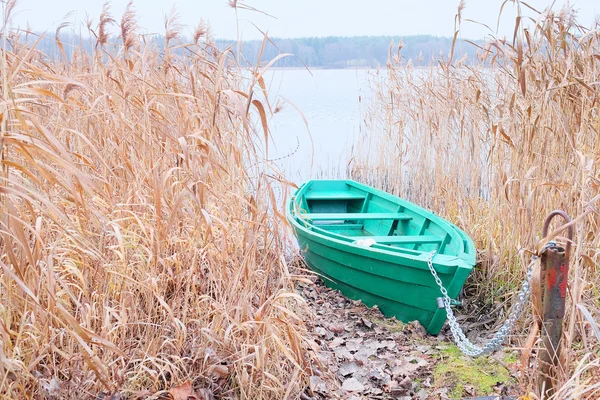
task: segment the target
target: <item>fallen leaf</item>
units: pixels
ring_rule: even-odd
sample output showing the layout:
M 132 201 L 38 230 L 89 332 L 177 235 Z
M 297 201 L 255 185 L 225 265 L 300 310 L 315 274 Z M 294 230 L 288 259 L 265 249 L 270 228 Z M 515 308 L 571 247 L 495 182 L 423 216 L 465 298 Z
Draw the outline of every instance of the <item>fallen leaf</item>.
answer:
M 345 380 L 342 384 L 342 389 L 346 391 L 354 392 L 359 391 L 363 391 L 364 389 L 364 385 L 359 381 L 355 378 L 350 378 Z
M 379 348 L 383 348 L 384 347 L 390 350 L 392 350 L 397 346 L 395 341 L 393 340 L 385 340 L 380 342 L 381 347 Z
M 328 346 L 330 349 L 334 349 L 338 347 L 343 344 L 344 344 L 345 340 L 345 339 L 338 337 L 337 337 L 333 339 L 333 341 L 328 344 Z
M 362 318 L 360 318 L 360 322 L 365 326 L 368 328 L 370 328 L 374 325 L 373 324 L 370 320 Z
M 317 327 L 316 329 L 315 327 L 315 332 L 321 337 L 326 337 L 328 334 L 327 330 L 325 328 L 321 327 Z
M 341 365 L 338 371 L 340 375 L 344 376 L 344 377 L 352 374 L 358 370 L 359 366 L 354 362 L 346 362 Z
M 377 353 L 377 348 L 376 344 L 372 343 L 365 343 L 354 355 L 355 359 L 363 362 L 363 363 L 368 361 L 370 357 L 375 356 Z
M 172 388 L 168 392 L 173 398 L 173 400 L 199 400 L 194 393 L 192 385 L 190 381 L 187 381 L 179 386 Z
M 355 358 L 353 356 L 347 348 L 343 347 L 339 347 L 334 350 L 334 352 L 336 357 L 341 360 L 344 359 L 350 361 L 351 361 Z
M 358 351 L 363 340 L 362 338 L 357 338 L 355 339 L 351 339 L 347 340 L 346 347 L 349 351 L 353 352 Z
M 402 386 L 403 381 L 400 385 L 392 387 L 390 392 L 393 398 L 401 398 L 402 396 L 406 396 L 410 393 L 410 389 L 405 386 L 407 385 Z
M 329 326 L 329 330 L 334 333 L 339 333 L 337 334 L 344 332 L 345 328 L 345 325 L 340 323 L 341 324 L 332 324 Z
M 370 372 L 369 376 L 368 376 L 370 380 L 374 381 L 378 381 L 387 382 L 391 379 L 390 376 L 382 371 L 378 370 L 375 370 Z
M 424 359 L 412 356 L 410 356 L 396 361 L 396 368 L 393 369 L 392 374 L 394 378 L 410 375 L 419 369 L 428 365 L 428 362 Z
M 413 382 L 412 378 L 408 377 L 407 377 L 403 379 L 398 383 L 398 386 L 405 389 L 409 389 L 412 388 L 412 382 Z
M 229 368 L 225 365 L 213 365 L 209 367 L 208 371 L 208 375 L 214 378 L 221 379 L 225 378 L 230 375 L 229 374 Z
M 384 391 L 382 389 L 378 388 L 371 388 L 370 390 L 370 394 L 377 396 L 381 395 Z
M 310 376 L 309 379 L 309 387 L 311 391 L 315 393 L 326 394 L 329 392 L 325 383 L 322 379 L 317 376 Z

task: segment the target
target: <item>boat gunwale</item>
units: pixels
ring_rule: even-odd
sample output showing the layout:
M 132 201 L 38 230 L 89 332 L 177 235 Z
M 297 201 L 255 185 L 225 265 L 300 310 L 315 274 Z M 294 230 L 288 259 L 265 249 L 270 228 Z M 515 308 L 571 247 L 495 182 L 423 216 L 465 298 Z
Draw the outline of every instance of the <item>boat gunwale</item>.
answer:
M 345 251 L 357 255 L 375 259 L 405 266 L 409 268 L 416 268 L 425 270 L 429 269 L 427 261 L 430 253 L 417 250 L 420 254 L 414 255 L 373 247 L 364 247 L 350 241 L 344 241 L 330 235 L 325 235 L 302 226 L 296 221 L 292 221 L 295 228 L 299 229 L 307 236 L 316 241 L 329 247 L 334 243 L 346 247 Z M 444 274 L 453 274 L 455 268 L 463 268 L 471 271 L 474 266 L 467 263 L 464 259 L 457 256 L 451 256 L 440 254 L 435 256 L 433 263 L 437 272 Z M 402 263 L 403 258 L 418 262 L 420 264 L 408 266 Z M 395 260 L 384 259 L 384 258 L 393 257 Z M 336 236 L 348 237 L 336 234 Z M 305 249 L 300 250 L 305 251 Z
M 415 268 L 428 268 L 427 262 L 430 252 L 426 251 L 398 248 L 383 249 L 379 247 L 364 247 L 352 242 L 352 237 L 327 231 L 302 218 L 302 213 L 295 211 L 300 209 L 297 198 L 306 195 L 305 191 L 309 189 L 313 182 L 327 182 L 333 180 L 312 180 L 299 187 L 290 200 L 286 213 L 289 221 L 294 227 L 302 230 L 306 235 L 321 239 L 320 242 L 333 241 L 354 250 L 352 253 L 369 257 L 376 254 L 391 256 L 401 259 L 405 258 L 424 263 L 423 267 L 409 266 Z M 459 243 L 463 244 L 463 249 L 457 255 L 436 254 L 434 264 L 439 272 L 444 273 L 439 267 L 452 268 L 464 268 L 470 271 L 475 267 L 475 247 L 470 237 L 454 224 L 424 208 L 401 198 L 371 187 L 349 180 L 335 180 L 336 183 L 342 181 L 350 186 L 366 192 L 374 194 L 405 208 L 430 220 L 439 225 L 446 233 Z M 420 253 L 413 255 L 397 250 L 406 250 Z M 469 253 L 464 250 L 465 242 L 469 249 Z M 390 247 L 382 244 L 378 246 Z M 456 264 L 456 260 L 461 261 Z

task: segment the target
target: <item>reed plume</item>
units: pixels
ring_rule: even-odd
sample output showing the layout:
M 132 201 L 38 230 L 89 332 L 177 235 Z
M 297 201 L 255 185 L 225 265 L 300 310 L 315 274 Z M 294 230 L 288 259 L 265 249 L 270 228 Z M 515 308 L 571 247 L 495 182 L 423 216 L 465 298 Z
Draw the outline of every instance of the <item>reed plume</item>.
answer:
M 262 89 L 240 78 L 242 69 L 229 53 L 201 40 L 187 51 L 168 52 L 182 30 L 173 11 L 166 23 L 167 42 L 164 57 L 157 44 L 150 41 L 135 55 L 141 62 L 131 62 L 126 51 L 134 52 L 135 18 L 130 4 L 121 21 L 122 43 L 109 46 L 108 28 L 114 21 L 105 2 L 97 29 L 96 50 L 72 49 L 78 62 L 41 52 L 28 43 L 3 47 L 1 54 L 0 149 L 2 169 L 0 189 L 0 398 L 142 398 L 188 381 L 211 396 L 265 399 L 300 396 L 317 358 L 303 320 L 309 313 L 301 297 L 294 293 L 294 276 L 282 255 L 288 248 L 284 219 L 271 211 L 280 207 L 274 193 L 289 184 L 261 160 L 268 130 L 257 132 L 252 122 L 272 108 L 256 98 L 247 109 L 243 102 Z M 178 73 L 164 73 L 165 57 L 171 70 Z M 11 31 L 5 26 L 4 42 Z
M 524 276 L 525 250 L 536 252 L 544 218 L 552 209 L 562 209 L 577 219 L 577 232 L 571 259 L 570 299 L 564 343 L 568 350 L 563 359 L 560 382 L 567 384 L 575 370 L 588 370 L 575 361 L 584 359 L 596 366 L 598 339 L 592 334 L 594 323 L 583 317 L 578 305 L 583 305 L 598 317 L 600 306 L 596 301 L 600 284 L 596 271 L 600 255 L 600 215 L 598 211 L 600 180 L 599 76 L 600 30 L 598 24 L 588 27 L 580 25 L 569 8 L 556 13 L 549 9 L 539 14 L 530 28 L 516 21 L 513 40 L 492 38 L 484 45 L 472 43 L 481 49 L 477 60 L 455 59 L 452 51 L 449 58 L 433 65 L 417 67 L 397 56 L 389 61 L 384 83 L 376 82 L 372 104 L 365 119 L 368 135 L 356 150 L 348 172 L 351 177 L 409 199 L 454 221 L 473 237 L 479 250 L 479 265 L 465 291 L 476 296 L 470 300 L 479 306 L 473 309 L 475 320 L 487 319 L 492 308 L 501 311 L 497 317 L 499 324 L 508 312 Z M 515 346 L 524 343 L 531 323 L 529 318 L 513 336 Z M 585 396 L 592 399 L 599 391 L 592 391 Z M 531 385 L 533 381 L 524 379 L 523 385 Z M 593 387 L 598 377 L 587 382 Z M 532 378 L 524 369 L 522 377 Z M 460 22 L 462 9 L 455 20 Z
M 110 3 L 111 2 L 107 1 L 103 4 L 103 8 L 99 18 L 97 38 L 97 46 L 103 47 L 107 42 L 109 38 L 109 34 L 107 30 L 108 25 L 116 23 L 115 22 L 110 13 Z
M 125 11 L 122 17 L 120 26 L 121 30 L 121 37 L 123 44 L 124 51 L 127 53 L 129 51 L 136 48 L 138 44 L 138 40 L 136 31 L 138 27 L 137 22 L 137 18 L 135 13 L 134 4 L 133 0 L 130 0 L 126 7 Z

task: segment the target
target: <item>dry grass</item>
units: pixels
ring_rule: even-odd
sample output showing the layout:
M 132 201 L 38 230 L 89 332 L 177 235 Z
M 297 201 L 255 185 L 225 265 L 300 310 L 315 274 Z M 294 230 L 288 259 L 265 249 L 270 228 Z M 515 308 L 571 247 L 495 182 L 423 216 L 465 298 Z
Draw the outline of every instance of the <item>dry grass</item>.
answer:
M 139 397 L 191 380 L 195 385 L 211 389 L 219 398 L 274 399 L 297 395 L 311 366 L 310 346 L 305 337 L 304 304 L 292 291 L 295 277 L 288 270 L 281 251 L 288 246 L 282 229 L 283 219 L 274 211 L 273 187 L 285 186 L 261 160 L 265 145 L 266 127 L 252 124 L 270 110 L 267 104 L 251 98 L 262 82 L 262 70 L 252 71 L 252 81 L 241 80 L 242 72 L 229 52 L 216 50 L 203 23 L 191 45 L 178 45 L 180 26 L 174 12 L 165 21 L 168 49 L 138 44 L 134 11 L 130 4 L 121 21 L 122 45 L 113 45 L 108 38 L 108 24 L 116 24 L 106 5 L 98 26 L 89 26 L 98 43 L 93 55 L 76 48 L 72 59 L 53 60 L 23 42 L 17 32 L 2 31 L 1 123 L 0 232 L 0 398 L 91 398 L 100 393 L 119 393 Z
M 490 301 L 504 303 L 505 312 L 511 304 L 525 272 L 519 259 L 528 257 L 522 249 L 533 250 L 540 238 L 543 220 L 552 209 L 563 209 L 573 217 L 578 217 L 571 266 L 568 311 L 564 342 L 569 351 L 564 355 L 560 383 L 568 383 L 580 359 L 590 366 L 598 364 L 598 338 L 593 333 L 594 320 L 588 321 L 576 305 L 584 305 L 597 319 L 600 315 L 598 266 L 600 241 L 600 217 L 597 206 L 600 183 L 600 25 L 581 27 L 570 9 L 556 13 L 546 10 L 528 30 L 517 21 L 514 38 L 507 40 L 490 40 L 476 63 L 470 65 L 463 59 L 444 60 L 427 68 L 417 68 L 401 59 L 401 52 L 393 48 L 385 82 L 375 87 L 376 94 L 366 119 L 370 134 L 356 150 L 349 171 L 353 178 L 385 189 L 434 210 L 458 224 L 472 236 L 481 252 L 481 263 L 476 275 L 479 294 Z M 597 382 L 599 377 L 580 366 L 579 382 Z M 599 394 L 597 389 L 583 397 L 593 398 Z M 530 328 L 528 321 L 522 329 Z

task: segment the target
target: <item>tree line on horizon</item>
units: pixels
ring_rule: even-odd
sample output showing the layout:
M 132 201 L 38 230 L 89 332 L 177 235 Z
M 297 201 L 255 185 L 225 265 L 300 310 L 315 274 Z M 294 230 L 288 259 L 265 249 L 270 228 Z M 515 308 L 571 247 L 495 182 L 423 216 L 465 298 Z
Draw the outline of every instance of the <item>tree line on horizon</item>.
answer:
M 453 38 L 449 37 L 440 37 L 429 35 L 416 35 L 412 36 L 368 36 L 346 37 L 337 36 L 323 37 L 309 37 L 292 39 L 280 38 L 267 39 L 262 52 L 261 61 L 271 60 L 281 53 L 288 53 L 295 56 L 281 59 L 276 62 L 275 67 L 299 67 L 336 68 L 385 66 L 390 56 L 400 55 L 404 61 L 412 60 L 413 64 L 426 65 L 441 58 L 447 58 L 451 50 Z M 255 65 L 263 45 L 263 40 L 243 41 L 241 48 L 242 60 L 251 65 Z M 476 58 L 477 46 L 460 39 L 455 44 L 455 55 L 465 56 L 472 60 Z M 237 42 L 230 40 L 217 40 L 217 46 L 222 49 L 229 47 L 237 54 L 238 50 Z
M 385 66 L 390 56 L 399 56 L 405 61 L 411 60 L 415 65 L 427 65 L 441 58 L 447 58 L 451 50 L 453 38 L 428 35 L 415 35 L 411 36 L 367 36 L 345 37 L 339 36 L 291 38 L 269 38 L 265 41 L 261 40 L 252 40 L 244 41 L 240 44 L 235 40 L 215 39 L 214 44 L 221 50 L 229 48 L 237 56 L 241 48 L 241 64 L 254 65 L 258 62 L 266 63 L 283 53 L 288 53 L 294 56 L 282 58 L 275 63 L 274 67 L 348 68 Z M 60 39 L 67 57 L 71 59 L 73 48 L 79 48 L 91 53 L 95 45 L 95 39 L 82 37 L 68 33 L 61 33 Z M 54 37 L 48 35 L 38 42 L 37 47 L 44 53 L 58 58 L 62 53 Z M 455 57 L 466 56 L 469 61 L 476 58 L 477 46 L 459 38 L 455 45 Z M 160 35 L 144 38 L 145 45 L 154 45 L 159 49 L 164 47 L 164 37 Z M 31 45 L 38 39 L 36 35 L 29 35 L 26 39 Z M 119 43 L 119 39 L 112 39 L 115 45 Z M 182 42 L 188 41 L 183 37 Z

